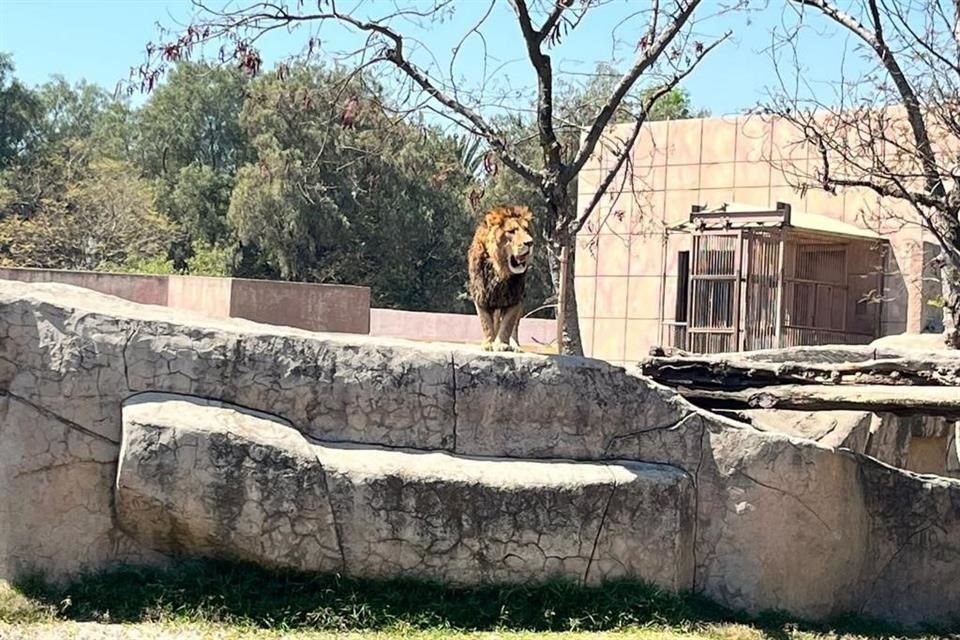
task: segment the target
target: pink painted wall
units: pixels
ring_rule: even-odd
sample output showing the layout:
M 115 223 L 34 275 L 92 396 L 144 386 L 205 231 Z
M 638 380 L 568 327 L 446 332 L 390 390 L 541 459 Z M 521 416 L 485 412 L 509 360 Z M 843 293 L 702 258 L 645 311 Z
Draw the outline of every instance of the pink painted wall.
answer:
M 25 282 L 53 282 L 82 287 L 142 304 L 167 305 L 168 281 L 166 276 L 103 273 L 97 272 L 10 268 L 0 268 L 0 279 L 13 280 Z
M 181 276 L 169 276 L 167 306 L 173 308 L 196 312 L 213 317 L 229 317 L 232 282 L 231 278 L 215 277 Z
M 370 290 L 365 287 L 190 276 L 163 276 L 26 269 L 0 269 L 0 279 L 34 282 L 58 282 L 87 288 L 140 303 L 167 306 L 219 318 L 238 317 L 269 324 L 295 327 L 313 331 L 353 333 L 427 341 L 478 343 L 483 340 L 477 315 L 420 312 L 369 308 Z M 530 350 L 552 351 L 556 325 L 554 320 L 523 319 L 519 331 L 520 343 Z
M 315 331 L 342 332 L 367 334 L 369 327 L 369 289 L 364 287 L 189 276 L 165 276 L 28 269 L 0 269 L 0 279 L 34 282 L 57 282 L 86 288 L 139 303 L 159 305 L 201 313 L 215 318 L 238 317 L 269 324 L 289 326 Z
M 478 318 L 473 314 L 434 313 L 372 308 L 370 312 L 370 335 L 431 341 L 480 343 L 483 339 Z M 519 329 L 519 338 L 522 345 L 538 347 L 554 341 L 556 333 L 556 324 L 555 320 L 533 319 L 528 318 L 521 321 Z
M 369 310 L 370 288 L 356 286 L 282 282 L 262 280 L 233 279 L 229 307 L 231 316 L 271 324 L 295 327 L 311 331 L 356 333 L 365 334 L 369 332 L 370 317 Z

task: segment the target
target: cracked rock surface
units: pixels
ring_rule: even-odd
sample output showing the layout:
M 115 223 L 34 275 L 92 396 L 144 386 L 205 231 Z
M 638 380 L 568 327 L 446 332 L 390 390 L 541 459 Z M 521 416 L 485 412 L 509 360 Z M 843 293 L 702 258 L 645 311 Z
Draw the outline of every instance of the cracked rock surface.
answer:
M 667 589 L 689 588 L 692 569 L 689 538 L 693 504 L 691 479 L 677 468 L 639 463 L 594 463 L 467 458 L 447 453 L 312 443 L 285 422 L 209 401 L 166 394 L 144 394 L 133 397 L 124 407 L 123 449 L 117 483 L 118 525 L 150 548 L 232 557 L 305 570 L 339 571 L 358 576 L 382 578 L 414 576 L 456 584 L 507 583 L 558 577 L 593 584 L 612 578 L 642 576 Z
M 147 547 L 168 553 L 185 552 L 204 555 L 225 555 L 272 566 L 321 571 L 341 570 L 341 556 L 323 470 L 303 435 L 277 418 L 207 400 L 144 392 L 129 399 L 123 407 L 123 439 L 116 483 L 116 510 L 118 526 Z
M 634 372 L 587 359 L 483 353 L 473 348 L 308 332 L 235 320 L 219 320 L 128 302 L 74 287 L 0 281 L 0 580 L 38 569 L 58 578 L 120 562 L 162 562 L 174 553 L 230 554 L 268 564 L 369 575 L 421 574 L 462 582 L 540 579 L 555 571 L 593 583 L 614 576 L 640 577 L 671 588 L 695 588 L 723 604 L 756 612 L 774 607 L 808 619 L 860 612 L 904 624 L 950 621 L 960 616 L 960 481 L 899 470 L 844 447 L 860 440 L 861 425 L 839 439 L 840 426 L 814 430 L 766 421 L 762 430 L 698 409 Z

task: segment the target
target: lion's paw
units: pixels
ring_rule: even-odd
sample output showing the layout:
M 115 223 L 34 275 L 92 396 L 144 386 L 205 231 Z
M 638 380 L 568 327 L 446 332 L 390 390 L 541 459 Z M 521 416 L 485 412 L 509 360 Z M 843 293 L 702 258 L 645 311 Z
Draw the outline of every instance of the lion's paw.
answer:
M 495 352 L 499 352 L 510 351 L 512 346 L 499 340 L 494 340 L 490 346 L 490 350 Z
M 494 342 L 493 342 L 489 340 L 484 340 L 481 344 L 481 349 L 485 351 L 492 351 Z

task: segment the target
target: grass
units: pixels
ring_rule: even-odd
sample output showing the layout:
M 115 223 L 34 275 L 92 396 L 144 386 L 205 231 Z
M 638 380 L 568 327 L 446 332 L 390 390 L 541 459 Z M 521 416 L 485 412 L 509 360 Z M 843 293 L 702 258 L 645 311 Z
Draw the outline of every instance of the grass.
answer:
M 670 594 L 636 582 L 612 583 L 599 588 L 581 588 L 564 582 L 534 587 L 483 587 L 455 589 L 425 582 L 356 580 L 337 576 L 267 571 L 253 566 L 215 561 L 187 561 L 170 568 L 125 568 L 85 576 L 61 588 L 34 577 L 0 591 L 0 622 L 22 629 L 81 622 L 149 625 L 173 629 L 207 629 L 214 637 L 247 638 L 298 637 L 419 638 L 461 637 L 534 638 L 605 637 L 623 639 L 742 640 L 830 637 L 834 638 L 947 637 L 899 634 L 897 630 L 863 620 L 841 620 L 829 625 L 801 624 L 773 614 L 748 620 L 697 596 Z

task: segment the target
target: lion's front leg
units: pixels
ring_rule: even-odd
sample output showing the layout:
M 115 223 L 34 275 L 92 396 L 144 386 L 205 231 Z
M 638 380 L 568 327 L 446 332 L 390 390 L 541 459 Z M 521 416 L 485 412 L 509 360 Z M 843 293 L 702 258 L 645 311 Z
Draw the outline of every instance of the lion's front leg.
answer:
M 522 315 L 522 304 L 517 304 L 513 306 L 502 310 L 495 344 L 500 348 L 494 349 L 500 351 L 519 351 L 518 336 L 518 331 L 519 321 Z
M 494 314 L 487 309 L 482 307 L 477 303 L 475 303 L 477 314 L 480 320 L 481 327 L 484 338 L 481 347 L 485 350 L 490 350 L 497 336 L 497 328 L 495 321 Z
M 493 311 L 493 326 L 494 336 L 493 340 L 489 346 L 489 350 L 494 351 L 502 351 L 506 350 L 504 343 L 500 339 L 500 335 L 502 330 L 504 319 L 504 311 L 502 308 L 498 308 Z

